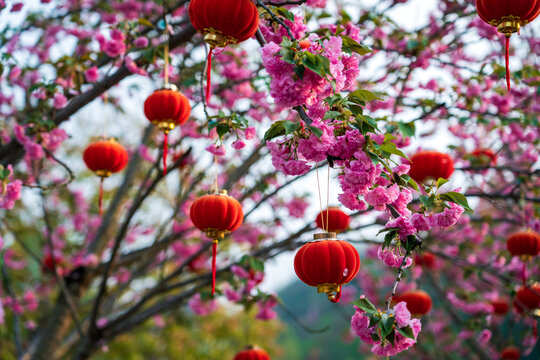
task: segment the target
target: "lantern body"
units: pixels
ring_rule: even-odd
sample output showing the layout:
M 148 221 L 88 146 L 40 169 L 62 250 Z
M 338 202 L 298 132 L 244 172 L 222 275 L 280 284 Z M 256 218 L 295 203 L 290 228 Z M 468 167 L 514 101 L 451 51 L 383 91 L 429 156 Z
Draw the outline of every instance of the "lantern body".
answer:
M 191 0 L 189 7 L 189 14 L 190 20 L 196 30 L 204 36 L 205 41 L 209 43 L 212 47 L 223 47 L 229 44 L 239 43 L 248 39 L 254 35 L 258 28 L 259 24 L 259 16 L 257 8 L 252 0 Z
M 294 266 L 296 274 L 302 281 L 308 285 L 317 287 L 319 292 L 326 293 L 331 301 L 336 300 L 331 293 L 338 292 L 338 297 L 336 301 L 339 301 L 339 295 L 341 291 L 341 285 L 348 283 L 357 275 L 360 267 L 360 257 L 355 247 L 348 242 L 334 239 L 326 239 L 318 241 L 310 242 L 301 247 L 295 256 L 294 261 Z M 325 235 L 325 233 L 316 235 Z
M 343 231 L 347 229 L 349 225 L 350 221 L 350 217 L 344 212 L 337 207 L 329 207 L 328 209 L 324 210 L 317 215 L 316 220 L 316 225 L 320 228 L 328 232 L 333 232 L 338 233 Z M 326 226 L 326 229 L 323 228 L 323 221 Z
M 424 291 L 420 290 L 412 290 L 414 291 L 409 291 L 398 296 L 397 297 L 396 302 L 404 301 L 407 305 L 407 309 L 414 315 L 424 315 L 428 313 L 431 309 L 432 305 L 432 300 L 429 294 Z
M 240 203 L 232 197 L 227 195 L 226 192 L 205 195 L 195 200 L 192 205 L 190 211 L 190 217 L 194 225 L 199 229 L 206 232 L 207 236 L 213 239 L 223 238 L 225 234 L 236 230 L 243 223 L 243 211 Z
M 173 129 L 176 125 L 181 125 L 187 121 L 190 115 L 191 107 L 187 98 L 180 92 L 172 88 L 155 90 L 145 101 L 144 106 L 144 111 L 145 115 L 153 124 L 157 126 L 166 133 Z
M 514 300 L 514 306 L 519 313 L 528 312 L 540 307 L 540 285 L 538 283 L 528 287 L 522 287 L 517 291 L 516 296 Z
M 493 313 L 499 315 L 504 315 L 508 312 L 510 308 L 508 302 L 505 300 L 501 299 L 497 299 L 490 302 L 493 307 Z
M 449 155 L 434 151 L 420 151 L 411 157 L 411 166 L 409 174 L 416 182 L 423 182 L 430 178 L 436 180 L 440 178 L 448 179 L 452 174 L 454 170 L 453 161 Z
M 424 253 L 418 254 L 415 257 L 415 262 L 416 264 L 429 269 L 433 269 L 435 266 L 435 257 L 432 253 L 426 252 L 422 252 Z
M 88 168 L 93 171 L 99 176 L 104 177 L 110 176 L 110 174 L 118 172 L 124 169 L 128 161 L 128 154 L 124 147 L 113 139 L 106 140 L 100 140 L 89 145 L 85 150 L 83 154 L 83 159 Z
M 507 248 L 511 255 L 516 256 L 537 256 L 540 252 L 540 234 L 532 231 L 521 232 L 515 233 L 509 236 L 507 240 Z
M 478 14 L 482 20 L 491 25 L 497 27 L 498 31 L 508 36 L 515 32 L 519 31 L 520 27 L 530 22 L 536 18 L 540 12 L 540 1 L 536 0 L 476 0 L 476 6 Z
M 521 353 L 519 349 L 513 346 L 509 346 L 502 350 L 501 355 L 501 359 L 504 360 L 517 360 L 521 357 Z
M 270 358 L 268 354 L 263 350 L 259 348 L 248 348 L 236 354 L 236 355 L 233 360 L 270 360 Z

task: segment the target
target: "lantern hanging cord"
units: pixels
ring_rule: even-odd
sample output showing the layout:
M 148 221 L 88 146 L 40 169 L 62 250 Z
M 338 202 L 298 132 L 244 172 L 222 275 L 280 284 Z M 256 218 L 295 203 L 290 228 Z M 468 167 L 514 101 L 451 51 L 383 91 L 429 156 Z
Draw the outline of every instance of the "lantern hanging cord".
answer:
M 205 96 L 207 104 L 209 103 L 210 92 L 211 86 L 211 72 L 212 56 L 214 48 L 213 46 L 210 46 L 208 53 L 206 65 L 206 73 L 207 77 L 206 82 L 206 91 Z
M 212 248 L 212 285 L 211 294 L 213 295 L 215 294 L 216 280 L 216 267 L 217 247 L 218 240 L 213 238 Z
M 103 125 L 103 128 L 102 137 L 105 139 L 107 135 L 107 126 L 108 122 L 106 118 Z M 108 97 L 107 92 L 104 92 L 103 94 L 103 98 L 104 108 L 108 103 Z
M 327 229 L 329 226 L 329 206 L 330 182 L 330 166 L 331 165 L 327 164 L 327 198 L 326 217 L 326 223 Z
M 330 294 L 328 295 L 328 299 L 333 303 L 338 303 L 340 300 L 341 294 L 341 290 L 340 290 L 336 292 L 336 295 Z
M 325 225 L 323 209 L 322 204 L 321 193 L 319 176 L 318 167 L 318 161 L 316 164 L 316 176 L 317 180 L 318 196 L 319 200 L 321 217 L 322 227 L 325 232 L 327 231 L 327 226 Z
M 102 175 L 100 178 L 99 193 L 98 198 L 99 216 L 101 217 L 103 213 L 102 203 L 103 195 L 103 184 L 104 178 Z
M 509 46 L 510 36 L 506 34 L 505 39 L 506 46 L 505 53 L 506 73 L 506 78 L 507 88 L 509 92 L 511 88 L 510 82 L 510 78 L 509 61 Z
M 216 155 L 214 155 L 214 168 L 215 172 L 214 179 L 214 186 L 213 190 L 217 192 L 219 188 L 218 187 L 218 156 Z
M 164 59 L 165 63 L 164 72 L 164 81 L 165 85 L 168 85 L 169 81 L 169 37 L 168 24 L 166 18 L 166 16 L 164 16 L 164 24 L 165 28 L 166 40 L 164 46 Z

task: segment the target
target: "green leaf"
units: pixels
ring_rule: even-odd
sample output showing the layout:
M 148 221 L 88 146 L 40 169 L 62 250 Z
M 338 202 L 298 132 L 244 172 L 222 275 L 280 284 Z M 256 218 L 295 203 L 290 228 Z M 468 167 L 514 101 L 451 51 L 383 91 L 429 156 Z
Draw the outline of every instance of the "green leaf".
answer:
M 298 122 L 294 122 L 287 120 L 283 123 L 283 125 L 285 129 L 285 132 L 288 136 L 288 134 L 292 134 L 294 132 L 300 127 L 300 123 Z
M 414 122 L 410 122 L 406 123 L 402 122 L 398 122 L 398 127 L 402 135 L 408 138 L 409 137 L 413 137 L 415 136 L 415 132 L 416 130 Z
M 466 198 L 463 194 L 456 192 L 447 192 L 449 193 L 440 194 L 439 196 L 441 199 L 449 201 L 460 205 L 466 210 L 469 212 L 472 212 L 472 209 L 470 207 Z
M 375 154 L 372 152 L 368 151 L 368 155 L 371 159 L 375 166 L 376 165 L 379 163 L 379 156 Z
M 139 24 L 152 28 L 154 27 L 152 23 L 146 19 L 144 18 L 139 18 L 138 21 Z
M 324 78 L 328 74 L 330 73 L 330 64 L 329 59 L 321 55 L 316 55 L 308 51 L 304 51 L 301 58 L 301 62 L 304 66 L 320 76 Z
M 368 102 L 372 101 L 373 100 L 383 100 L 375 94 L 370 91 L 362 89 L 360 89 L 351 93 L 347 96 L 349 99 L 354 101 L 355 98 Z
M 264 262 L 259 259 L 252 257 L 251 257 L 249 261 L 249 264 L 251 268 L 255 271 L 262 272 L 264 272 Z
M 396 230 L 392 230 L 385 235 L 385 238 L 382 247 L 384 250 L 387 246 L 388 248 L 396 236 L 397 235 L 397 231 Z
M 353 39 L 348 36 L 342 36 L 343 42 L 342 49 L 345 50 L 350 50 L 361 55 L 365 55 L 372 52 L 373 51 L 366 46 L 360 44 Z
M 401 150 L 397 149 L 396 145 L 394 143 L 390 142 L 386 143 L 383 143 L 380 147 L 381 150 L 391 154 L 397 155 L 404 158 L 408 159 L 408 158 Z
M 418 185 L 415 180 L 411 178 L 407 182 L 407 184 L 411 186 L 418 192 L 420 192 Z
M 279 120 L 279 121 L 274 122 L 271 126 L 265 133 L 264 138 L 263 136 L 263 141 L 267 141 L 272 139 L 286 134 L 286 131 L 283 120 Z
M 340 112 L 336 111 L 327 111 L 324 117 L 325 120 L 329 119 L 333 119 L 338 117 L 342 115 Z
M 290 12 L 286 9 L 282 7 L 276 7 L 275 10 L 278 14 L 284 17 L 294 23 L 294 14 Z
M 449 180 L 444 178 L 439 178 L 437 181 L 437 188 L 439 188 L 448 182 L 449 182 Z
M 419 199 L 425 207 L 429 209 L 433 207 L 435 198 L 433 197 L 435 196 L 420 195 Z
M 403 336 L 414 340 L 414 334 L 412 328 L 409 326 L 402 328 L 396 327 L 396 330 Z
M 392 329 L 392 331 L 386 336 L 386 340 L 389 341 L 392 346 L 393 347 L 394 347 L 395 339 L 396 334 L 394 329 Z
M 374 304 L 370 302 L 367 298 L 363 297 L 365 298 L 361 298 L 353 302 L 353 305 L 357 306 L 357 307 L 366 312 L 377 312 L 377 309 Z
M 370 328 L 377 324 L 381 321 L 381 318 L 377 316 L 372 316 L 371 318 L 370 316 L 370 321 L 368 327 L 369 328 Z
M 219 138 L 221 138 L 226 134 L 229 132 L 230 128 L 228 124 L 226 123 L 221 123 L 217 125 L 216 129 L 217 135 L 218 133 Z
M 319 138 L 323 135 L 323 131 L 320 129 L 311 125 L 307 125 L 307 129 L 308 127 L 312 132 L 314 134 Z

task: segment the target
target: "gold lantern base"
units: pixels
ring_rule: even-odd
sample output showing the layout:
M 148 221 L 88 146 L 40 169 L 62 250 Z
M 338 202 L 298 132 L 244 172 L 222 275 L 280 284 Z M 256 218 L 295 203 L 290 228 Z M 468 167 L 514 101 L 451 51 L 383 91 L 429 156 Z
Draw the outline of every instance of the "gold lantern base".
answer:
M 230 44 L 235 44 L 238 40 L 230 36 L 226 36 L 222 34 L 222 32 L 213 28 L 205 28 L 203 31 L 204 41 L 209 44 L 212 48 L 219 47 L 223 48 Z
M 315 233 L 313 236 L 314 240 L 322 240 L 326 239 L 331 240 L 337 240 L 337 233 L 335 232 L 324 232 L 320 233 Z
M 95 173 L 96 175 L 100 177 L 105 178 L 109 177 L 111 175 L 111 171 L 101 169 L 103 170 L 97 170 Z
M 509 37 L 514 33 L 518 32 L 523 24 L 518 16 L 509 15 L 511 16 L 504 16 L 498 20 L 494 20 L 490 22 L 491 25 L 496 26 L 498 31 L 508 37 Z
M 160 120 L 154 120 L 150 122 L 157 127 L 166 134 L 168 134 L 170 130 L 173 130 L 176 126 L 176 122 L 171 119 L 164 119 Z
M 207 237 L 213 240 L 214 243 L 218 243 L 219 239 L 223 239 L 228 232 L 229 231 L 223 230 L 213 229 L 209 228 L 204 230 Z
M 317 289 L 318 293 L 323 293 L 327 294 L 328 300 L 332 301 L 336 299 L 336 295 L 333 293 L 339 293 L 341 290 L 341 286 L 340 284 L 332 283 L 327 283 L 323 284 L 317 285 Z

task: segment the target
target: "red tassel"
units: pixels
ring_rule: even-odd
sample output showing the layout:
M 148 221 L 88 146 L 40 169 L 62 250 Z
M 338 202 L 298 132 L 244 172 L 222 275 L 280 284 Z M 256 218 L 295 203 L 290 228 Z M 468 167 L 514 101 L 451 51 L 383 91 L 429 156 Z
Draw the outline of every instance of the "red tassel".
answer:
M 103 192 L 103 183 L 104 179 L 102 176 L 100 179 L 99 192 L 98 203 L 99 209 L 99 213 L 100 217 L 102 216 L 103 212 L 102 206 Z
M 521 274 L 523 282 L 523 285 L 526 286 L 527 278 L 527 272 L 526 261 L 523 261 L 523 265 Z
M 510 36 L 506 36 L 506 50 L 505 54 L 506 68 L 506 79 L 508 91 L 510 91 L 511 86 L 510 85 L 510 80 L 509 61 L 509 44 Z
M 163 175 L 165 176 L 167 173 L 167 163 L 166 165 L 168 146 L 168 134 L 166 133 L 164 133 L 163 152 Z
M 212 246 L 212 287 L 211 294 L 213 295 L 215 294 L 216 278 L 216 265 L 217 245 L 217 241 L 214 240 Z
M 340 289 L 337 293 L 336 291 L 336 295 L 334 299 L 330 300 L 333 303 L 338 303 L 340 299 L 341 295 L 341 291 Z
M 206 94 L 206 101 L 208 105 L 210 95 L 211 81 L 211 65 L 213 48 L 210 48 L 207 59 L 207 75 Z

